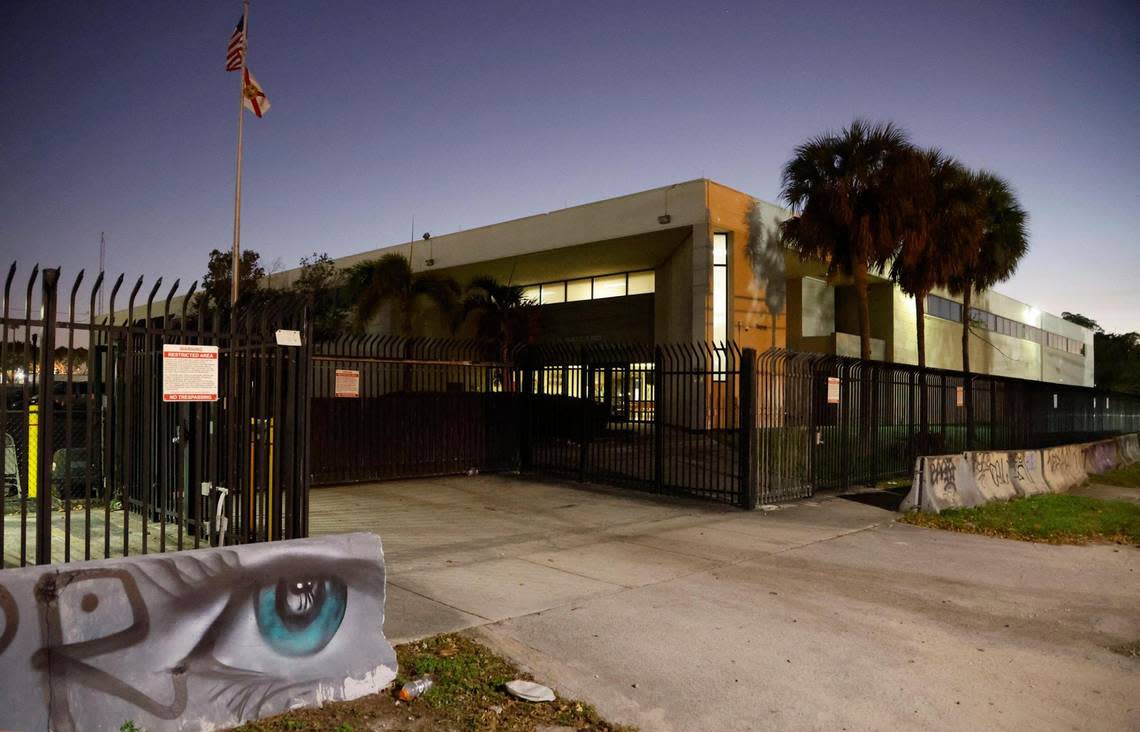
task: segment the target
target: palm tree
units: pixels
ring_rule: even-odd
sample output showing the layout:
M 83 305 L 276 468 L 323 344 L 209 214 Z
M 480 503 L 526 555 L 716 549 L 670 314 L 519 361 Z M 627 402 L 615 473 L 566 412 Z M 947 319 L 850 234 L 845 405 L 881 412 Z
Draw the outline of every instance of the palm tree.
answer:
M 981 231 L 975 254 L 948 283 L 949 293 L 963 297 L 962 332 L 962 361 L 965 384 L 964 397 L 967 419 L 967 447 L 972 447 L 973 431 L 972 391 L 970 377 L 969 344 L 971 294 L 991 288 L 1012 276 L 1020 260 L 1028 252 L 1027 215 L 1007 182 L 992 173 L 983 171 L 973 175 L 973 184 L 980 199 L 980 219 Z
M 501 362 L 506 363 L 515 346 L 533 341 L 537 334 L 538 326 L 538 311 L 533 302 L 525 297 L 523 288 L 515 285 L 502 284 L 493 278 L 484 276 L 473 279 L 468 286 L 466 295 L 457 313 L 456 327 L 471 319 L 475 320 L 475 336 L 497 345 Z M 504 388 L 509 391 L 511 386 L 504 382 Z M 509 376 L 505 375 L 505 381 L 509 380 Z
M 899 168 L 906 162 L 912 148 L 905 133 L 894 125 L 857 120 L 844 130 L 815 137 L 798 146 L 783 170 L 781 195 L 797 215 L 781 224 L 783 242 L 804 257 L 821 259 L 827 263 L 830 275 L 842 274 L 853 278 L 858 302 L 862 359 L 870 359 L 870 315 L 868 293 L 869 269 L 885 267 L 897 249 L 902 215 L 895 185 Z
M 980 196 L 970 172 L 957 161 L 934 149 L 913 152 L 896 181 L 901 203 L 905 208 L 905 223 L 901 232 L 899 251 L 892 262 L 890 275 L 903 291 L 915 299 L 917 351 L 921 388 L 920 395 L 921 434 L 926 435 L 928 428 L 928 391 L 925 387 L 926 354 L 925 349 L 925 300 L 934 287 L 946 285 L 967 266 L 975 255 L 981 233 Z
M 458 304 L 460 289 L 453 279 L 430 273 L 414 273 L 408 260 L 399 254 L 391 253 L 377 259 L 358 263 L 349 269 L 346 277 L 349 300 L 354 302 L 353 325 L 356 330 L 362 330 L 367 323 L 378 315 L 385 303 L 393 303 L 398 319 L 398 334 L 407 337 L 412 336 L 414 315 L 422 299 L 431 302 L 446 316 L 450 317 Z

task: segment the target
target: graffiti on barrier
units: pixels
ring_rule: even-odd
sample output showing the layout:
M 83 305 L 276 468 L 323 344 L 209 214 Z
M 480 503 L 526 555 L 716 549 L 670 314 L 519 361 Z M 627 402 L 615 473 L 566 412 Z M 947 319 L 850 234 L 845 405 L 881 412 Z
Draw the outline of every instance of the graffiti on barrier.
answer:
M 972 453 L 971 456 L 973 472 L 977 480 L 981 480 L 983 476 L 988 477 L 992 485 L 999 486 L 1010 485 L 1009 462 L 1005 453 Z
M 21 659 L 7 657 L 21 651 L 31 673 L 22 675 L 34 689 L 5 681 L 0 712 L 0 728 L 72 730 L 91 728 L 116 728 L 129 718 L 146 727 L 163 728 L 174 719 L 178 727 L 207 729 L 229 726 L 306 704 L 350 698 L 382 689 L 395 675 L 395 655 L 381 632 L 384 596 L 384 570 L 377 537 L 358 536 L 353 557 L 346 542 L 328 539 L 234 548 L 86 563 L 81 566 L 6 571 L 0 578 L 0 608 L 4 623 L 0 638 L 0 655 L 7 669 L 17 668 Z M 42 727 L 29 717 L 9 719 L 14 710 L 39 696 L 47 704 Z M 358 537 L 375 540 L 376 558 L 367 558 Z M 29 571 L 39 576 L 7 581 Z
M 1065 457 L 1060 449 L 1048 450 L 1047 467 L 1050 472 L 1060 472 L 1064 470 L 1066 461 Z
M 943 490 L 950 492 L 957 492 L 956 480 L 956 470 L 953 458 L 948 457 L 944 458 L 927 458 L 931 483 L 935 485 L 941 484 Z

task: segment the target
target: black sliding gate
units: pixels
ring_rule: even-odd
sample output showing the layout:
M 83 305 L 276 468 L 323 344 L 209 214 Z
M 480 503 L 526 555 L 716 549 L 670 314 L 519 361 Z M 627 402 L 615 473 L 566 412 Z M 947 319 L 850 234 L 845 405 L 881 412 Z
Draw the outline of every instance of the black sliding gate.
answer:
M 347 338 L 313 347 L 312 464 L 313 484 L 330 484 L 404 477 L 515 470 L 617 485 L 661 493 L 693 496 L 741 506 L 755 506 L 754 421 L 740 415 L 754 415 L 755 354 L 732 346 L 613 346 L 594 344 L 517 348 L 505 363 L 498 347 L 469 342 L 389 337 Z
M 4 425 L 3 491 L 0 495 L 2 568 L 304 536 L 307 525 L 309 368 L 304 304 L 284 298 L 238 309 L 235 316 L 197 303 L 195 284 L 181 292 L 178 281 L 165 290 L 160 278 L 145 288 L 141 277 L 131 285 L 99 275 L 88 281 L 80 270 L 68 290 L 61 285 L 59 270 L 33 268 L 24 287 L 16 285 L 16 264 L 7 271 L 0 324 L 0 422 Z M 171 357 L 175 350 L 194 352 L 194 359 L 217 362 L 216 401 L 164 401 L 164 391 L 176 388 L 170 373 L 164 386 L 164 351 Z
M 590 481 L 620 485 L 659 493 L 691 496 L 746 507 L 755 506 L 754 435 L 755 352 L 740 350 L 731 344 L 666 346 L 598 344 L 530 347 L 518 354 L 522 378 L 524 439 L 521 448 L 522 469 Z

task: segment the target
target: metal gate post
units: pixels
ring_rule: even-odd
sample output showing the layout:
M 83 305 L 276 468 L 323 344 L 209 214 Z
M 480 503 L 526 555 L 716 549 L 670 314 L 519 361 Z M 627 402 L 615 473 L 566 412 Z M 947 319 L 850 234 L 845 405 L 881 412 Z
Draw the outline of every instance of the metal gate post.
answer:
M 37 448 L 36 543 L 36 564 L 51 564 L 51 517 L 52 499 L 53 397 L 55 334 L 57 318 L 57 288 L 60 271 L 56 269 L 45 269 L 42 273 L 42 320 L 43 326 L 40 343 L 38 398 L 39 406 L 39 418 Z M 70 465 L 71 456 L 67 456 L 66 463 Z
M 589 434 L 591 429 L 592 385 L 593 379 L 590 365 L 586 360 L 585 349 L 581 350 L 581 376 L 580 393 L 582 408 L 581 432 L 579 446 L 579 481 L 585 482 L 587 478 L 587 472 L 589 445 Z
M 662 397 L 664 393 L 664 359 L 663 352 L 660 346 L 656 346 L 654 350 L 654 391 L 653 395 L 654 407 L 653 425 L 654 435 L 653 448 L 654 462 L 654 480 L 655 490 L 662 494 L 665 490 L 664 466 L 665 462 L 665 420 Z
M 758 488 L 755 461 L 757 364 L 755 349 L 747 348 L 742 351 L 739 367 L 739 387 L 740 393 L 738 401 L 739 415 L 739 454 L 740 466 L 739 471 L 741 483 L 740 490 L 741 507 L 747 510 L 755 510 L 758 502 Z
M 851 371 L 850 365 L 845 370 L 843 361 L 837 365 L 837 373 L 840 379 L 840 402 L 837 406 L 837 416 L 836 423 L 839 428 L 840 448 L 840 472 L 839 487 L 845 491 L 850 485 L 849 477 L 850 465 L 850 441 L 848 433 L 851 421 L 850 391 Z M 860 389 L 860 411 L 859 418 L 861 423 L 865 418 L 862 413 L 862 389 Z M 859 424 L 860 430 L 863 425 Z
M 519 455 L 520 467 L 522 471 L 530 471 L 533 467 L 533 459 L 531 438 L 532 414 L 535 386 L 535 373 L 530 348 L 525 346 L 518 353 L 518 362 L 522 369 L 522 389 L 519 422 Z M 509 367 L 504 364 L 504 369 Z

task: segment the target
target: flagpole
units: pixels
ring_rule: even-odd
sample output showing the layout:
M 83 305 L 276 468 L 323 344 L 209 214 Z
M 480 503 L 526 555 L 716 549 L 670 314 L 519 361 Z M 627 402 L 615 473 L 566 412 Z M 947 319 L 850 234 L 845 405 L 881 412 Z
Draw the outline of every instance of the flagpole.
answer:
M 248 30 L 249 0 L 243 0 L 243 15 L 241 67 L 239 74 L 239 110 L 237 143 L 233 234 L 231 272 L 231 306 L 235 308 L 239 295 L 241 206 L 244 106 L 245 80 L 248 50 Z

